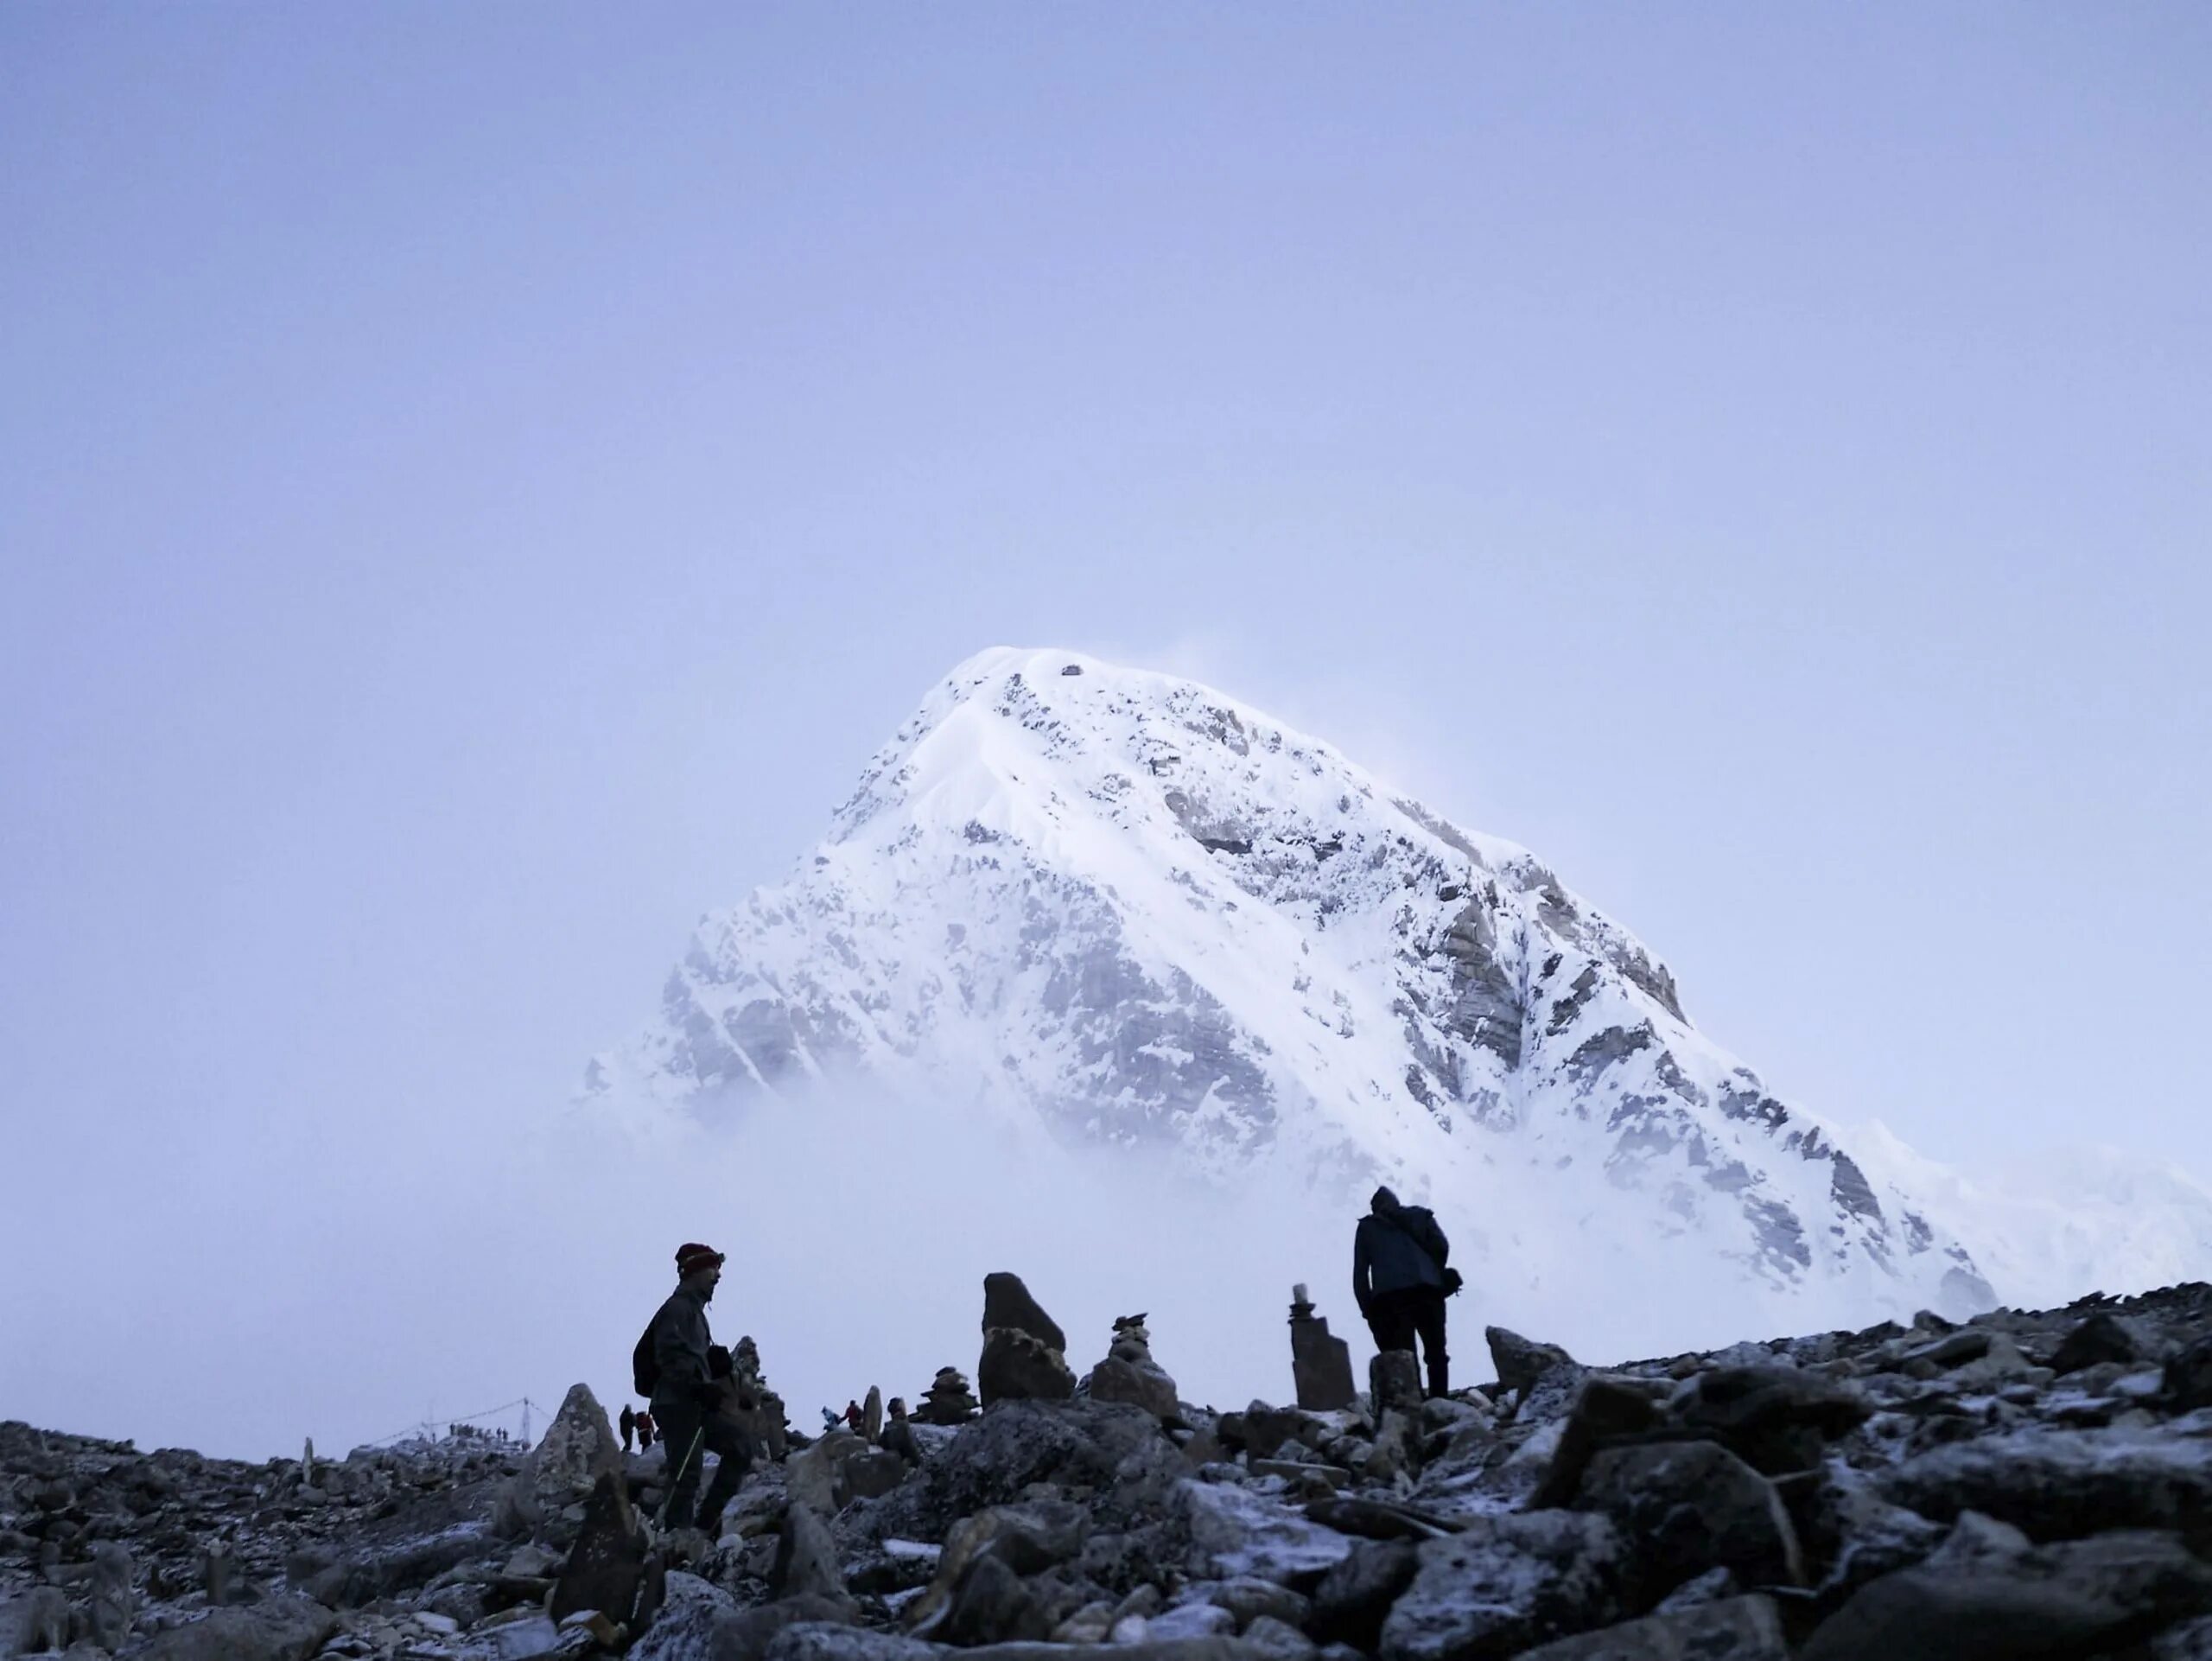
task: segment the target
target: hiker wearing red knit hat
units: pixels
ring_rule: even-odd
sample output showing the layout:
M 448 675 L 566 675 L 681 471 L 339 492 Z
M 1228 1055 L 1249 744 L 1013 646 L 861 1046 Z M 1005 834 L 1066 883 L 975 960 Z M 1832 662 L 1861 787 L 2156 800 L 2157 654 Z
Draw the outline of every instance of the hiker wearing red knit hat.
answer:
M 741 1481 L 753 1454 L 749 1435 L 719 1413 L 725 1385 L 715 1375 L 706 1308 L 720 1277 L 725 1256 L 703 1244 L 688 1242 L 675 1253 L 680 1282 L 656 1314 L 633 1353 L 633 1383 L 640 1394 L 648 1395 L 667 1459 L 675 1468 L 663 1523 L 670 1531 L 693 1526 L 692 1503 L 708 1454 L 717 1455 L 718 1467 L 702 1503 L 696 1524 L 713 1538 L 722 1511 Z

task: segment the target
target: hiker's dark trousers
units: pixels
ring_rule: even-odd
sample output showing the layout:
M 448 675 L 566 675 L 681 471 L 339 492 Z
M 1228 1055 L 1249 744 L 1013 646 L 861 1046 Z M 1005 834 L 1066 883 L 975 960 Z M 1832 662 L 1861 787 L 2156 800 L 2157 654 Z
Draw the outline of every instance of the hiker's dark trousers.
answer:
M 652 1412 L 659 1428 L 671 1480 L 663 1525 L 670 1531 L 694 1525 L 693 1503 L 709 1453 L 718 1456 L 719 1464 L 696 1517 L 701 1526 L 713 1526 L 737 1491 L 753 1457 L 752 1438 L 743 1429 L 693 1402 L 655 1400 Z
M 1446 1346 L 1446 1315 L 1444 1293 L 1440 1288 L 1418 1287 L 1375 1294 L 1366 1316 L 1378 1349 L 1414 1352 L 1418 1336 L 1421 1358 L 1426 1361 L 1429 1396 L 1440 1397 L 1448 1393 L 1448 1357 Z

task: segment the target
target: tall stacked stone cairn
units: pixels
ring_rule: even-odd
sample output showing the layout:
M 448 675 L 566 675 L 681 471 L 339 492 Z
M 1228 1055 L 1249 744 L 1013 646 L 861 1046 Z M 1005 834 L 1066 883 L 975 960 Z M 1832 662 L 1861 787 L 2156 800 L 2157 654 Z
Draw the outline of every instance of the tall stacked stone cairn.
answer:
M 1294 1284 L 1289 1315 L 1295 1397 L 1300 1409 L 1325 1411 L 1352 1407 L 1357 1393 L 1347 1341 L 1331 1335 L 1326 1319 L 1317 1315 L 1306 1283 Z
M 493 1661 L 627 1655 L 628 1661 L 2212 1661 L 2212 1286 L 2192 1284 L 2038 1314 L 1999 1309 L 1958 1326 L 1936 1317 L 1593 1368 L 1554 1345 L 1490 1329 L 1494 1382 L 1431 1400 L 1396 1361 L 1376 1370 L 1374 1395 L 1329 1410 L 1256 1402 L 1230 1412 L 1182 1403 L 1173 1420 L 1123 1400 L 1005 1397 L 957 1427 L 922 1428 L 911 1465 L 844 1432 L 748 1476 L 715 1543 L 651 1524 L 660 1454 L 604 1459 L 604 1416 L 587 1391 L 572 1391 L 542 1458 L 486 1439 L 449 1438 L 245 1464 L 0 1423 L 0 1651 L 128 1661 Z M 1125 1317 L 1110 1359 L 1130 1361 L 1136 1317 Z
M 1141 1407 L 1160 1420 L 1181 1422 L 1175 1380 L 1152 1358 L 1145 1314 L 1116 1318 L 1108 1356 L 1091 1369 L 1079 1388 L 1092 1401 L 1129 1403 Z
M 1003 1400 L 1066 1400 L 1074 1394 L 1076 1380 L 1065 1359 L 1066 1342 L 1063 1330 L 1042 1308 L 1017 1275 L 1000 1271 L 986 1276 L 982 1322 L 983 1343 L 976 1378 L 984 1408 Z

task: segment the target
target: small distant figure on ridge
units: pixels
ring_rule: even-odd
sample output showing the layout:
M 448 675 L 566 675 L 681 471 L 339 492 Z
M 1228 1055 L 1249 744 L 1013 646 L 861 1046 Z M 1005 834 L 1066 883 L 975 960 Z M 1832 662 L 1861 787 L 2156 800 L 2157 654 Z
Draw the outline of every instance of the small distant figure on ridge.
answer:
M 1418 1337 L 1431 1397 L 1448 1394 L 1446 1297 L 1460 1288 L 1461 1276 L 1447 1267 L 1449 1243 L 1433 1214 L 1427 1207 L 1403 1206 L 1389 1187 L 1378 1187 L 1371 1198 L 1370 1213 L 1358 1220 L 1354 1242 L 1354 1285 L 1356 1299 L 1380 1350 L 1413 1352 Z
M 620 1416 L 619 1425 L 623 1451 L 626 1454 L 632 1451 L 637 1428 L 637 1415 L 632 1407 L 626 1403 Z
M 845 1427 L 857 1433 L 861 1429 L 864 1420 L 863 1411 L 857 1401 L 849 1399 L 849 1403 L 843 1416 Z
M 721 1276 L 725 1255 L 697 1243 L 686 1243 L 676 1255 L 680 1283 L 657 1312 L 633 1352 L 633 1384 L 649 1401 L 674 1469 L 663 1524 L 671 1531 L 696 1525 L 692 1505 L 707 1454 L 718 1455 L 718 1467 L 696 1513 L 696 1524 L 712 1538 L 717 1534 L 721 1511 L 740 1485 L 753 1457 L 749 1436 L 720 1413 L 725 1384 L 715 1375 L 712 1338 L 705 1310 Z

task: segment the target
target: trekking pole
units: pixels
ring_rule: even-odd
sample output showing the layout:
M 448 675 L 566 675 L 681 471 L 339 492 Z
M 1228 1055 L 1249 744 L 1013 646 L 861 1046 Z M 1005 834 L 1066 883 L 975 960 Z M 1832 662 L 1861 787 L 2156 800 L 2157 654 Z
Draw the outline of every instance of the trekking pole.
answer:
M 703 1422 L 699 1430 L 696 1433 L 690 1448 L 671 1483 L 668 1497 L 663 1510 L 664 1524 L 668 1518 L 682 1481 L 703 1439 L 704 1427 Z

